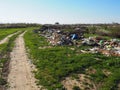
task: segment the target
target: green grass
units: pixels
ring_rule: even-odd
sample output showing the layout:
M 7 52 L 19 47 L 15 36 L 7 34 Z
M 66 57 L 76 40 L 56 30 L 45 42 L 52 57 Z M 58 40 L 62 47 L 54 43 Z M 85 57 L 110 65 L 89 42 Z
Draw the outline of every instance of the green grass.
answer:
M 10 34 L 14 33 L 18 31 L 20 31 L 27 30 L 28 28 L 28 30 L 32 28 L 33 29 L 35 27 L 30 27 L 26 28 L 3 28 L 1 29 L 0 27 L 0 40 L 1 40 Z
M 90 73 L 91 78 L 95 83 L 96 85 L 100 83 L 105 83 L 104 85 L 99 88 L 106 88 L 104 87 L 110 88 L 107 86 L 111 85 L 111 88 L 107 90 L 117 90 L 115 89 L 114 89 L 118 83 L 117 83 L 114 84 L 116 85 L 110 84 L 115 82 L 114 81 L 114 80 L 117 82 L 117 80 L 119 80 L 120 73 L 116 73 L 116 69 L 118 70 L 120 67 L 119 65 L 120 59 L 119 57 L 107 57 L 103 55 L 98 53 L 96 54 L 79 54 L 79 56 L 76 52 L 76 50 L 80 50 L 82 48 L 87 48 L 83 46 L 78 48 L 74 46 L 75 50 L 71 50 L 69 46 L 58 46 L 50 48 L 42 49 L 37 49 L 40 47 L 48 46 L 49 44 L 47 43 L 45 38 L 33 33 L 30 29 L 30 31 L 26 33 L 24 37 L 25 39 L 26 47 L 28 48 L 30 57 L 32 58 L 34 64 L 36 65 L 37 71 L 35 71 L 35 76 L 38 80 L 38 84 L 41 85 L 42 85 L 49 90 L 54 90 L 57 88 L 59 88 L 61 90 L 63 87 L 61 83 L 62 80 L 66 78 L 65 77 L 72 75 L 76 73 L 81 73 L 86 74 L 88 73 L 84 70 L 90 67 L 92 67 L 96 69 L 97 71 L 96 73 L 92 75 Z M 101 71 L 104 69 L 106 69 L 113 73 L 113 74 L 109 76 L 105 76 L 105 74 Z M 112 80 L 108 79 L 111 78 L 112 78 Z M 111 82 L 110 83 L 106 83 L 109 82 Z

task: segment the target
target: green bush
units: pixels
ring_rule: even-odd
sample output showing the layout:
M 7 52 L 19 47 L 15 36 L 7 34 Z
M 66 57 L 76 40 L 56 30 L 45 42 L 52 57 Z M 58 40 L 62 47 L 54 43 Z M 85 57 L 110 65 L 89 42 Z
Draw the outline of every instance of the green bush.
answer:
M 6 85 L 7 83 L 7 81 L 5 79 L 1 78 L 0 79 L 0 85 Z
M 78 86 L 74 86 L 73 89 L 74 90 L 81 90 Z

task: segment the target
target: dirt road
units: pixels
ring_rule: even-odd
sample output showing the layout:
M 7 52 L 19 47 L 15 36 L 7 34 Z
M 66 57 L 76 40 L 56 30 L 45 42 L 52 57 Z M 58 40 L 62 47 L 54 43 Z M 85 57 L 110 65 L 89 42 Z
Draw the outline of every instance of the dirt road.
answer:
M 9 38 L 18 33 L 20 32 L 18 30 L 18 32 L 11 34 L 6 37 L 2 40 L 0 40 L 0 44 L 2 44 L 6 43 L 9 39 Z
M 8 76 L 8 81 L 10 88 L 9 86 L 8 90 L 41 90 L 36 86 L 35 81 L 35 79 L 32 72 L 31 73 L 32 67 L 31 69 L 31 64 L 26 54 L 26 50 L 25 49 L 23 36 L 25 32 L 20 35 L 18 37 L 15 42 L 15 46 L 12 52 L 11 53 L 10 69 L 10 72 Z

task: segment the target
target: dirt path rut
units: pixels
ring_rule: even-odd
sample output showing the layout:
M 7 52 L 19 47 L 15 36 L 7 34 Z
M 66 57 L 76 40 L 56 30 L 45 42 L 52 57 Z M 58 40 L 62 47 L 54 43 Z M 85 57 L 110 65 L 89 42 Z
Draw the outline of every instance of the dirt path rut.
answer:
M 9 38 L 18 33 L 20 32 L 18 30 L 18 32 L 11 34 L 6 37 L 2 40 L 0 40 L 0 44 L 2 44 L 6 43 L 9 39 Z
M 10 69 L 10 72 L 8 76 L 8 81 L 10 88 L 9 86 L 8 90 L 41 90 L 36 86 L 35 82 L 35 79 L 32 72 L 31 73 L 32 68 L 31 67 L 31 63 L 29 61 L 28 57 L 27 57 L 25 48 L 23 36 L 25 33 L 26 32 L 22 33 L 23 34 L 19 35 L 15 42 L 15 46 L 12 52 L 11 53 Z

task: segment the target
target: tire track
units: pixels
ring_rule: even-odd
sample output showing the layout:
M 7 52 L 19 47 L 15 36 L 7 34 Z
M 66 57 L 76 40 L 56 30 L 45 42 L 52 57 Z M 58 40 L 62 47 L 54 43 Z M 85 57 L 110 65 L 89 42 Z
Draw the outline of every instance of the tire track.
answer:
M 9 68 L 10 72 L 8 76 L 8 81 L 10 88 L 9 86 L 8 90 L 41 90 L 36 86 L 35 82 L 35 79 L 31 71 L 32 70 L 31 65 L 29 62 L 29 60 L 26 54 L 26 52 L 24 42 L 23 36 L 25 33 L 25 32 L 21 34 L 20 34 L 16 40 L 15 41 L 15 47 L 14 47 L 12 52 L 11 53 L 11 59 Z

